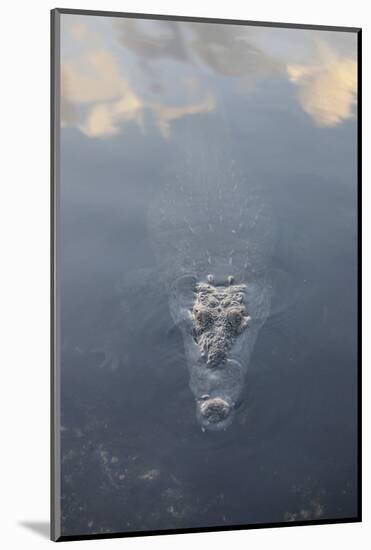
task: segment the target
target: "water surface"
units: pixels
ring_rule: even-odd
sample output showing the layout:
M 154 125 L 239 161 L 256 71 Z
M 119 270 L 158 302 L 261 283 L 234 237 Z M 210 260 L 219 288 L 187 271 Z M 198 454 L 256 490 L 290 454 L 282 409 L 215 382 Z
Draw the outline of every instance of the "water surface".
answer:
M 62 14 L 61 247 L 61 297 L 62 533 L 68 535 L 355 517 L 357 512 L 356 423 L 356 324 L 356 121 L 354 116 L 356 85 L 356 35 L 351 33 L 114 19 Z M 275 274 L 272 313 L 260 332 L 251 361 L 242 400 L 233 424 L 224 432 L 202 432 L 196 420 L 181 335 L 170 316 L 163 269 L 155 252 L 147 213 L 176 173 L 186 187 L 201 172 L 215 170 L 215 156 L 220 159 L 228 147 L 244 181 L 257 185 L 262 202 L 270 207 L 272 227 L 271 267 Z M 183 162 L 193 138 L 206 145 L 186 173 Z

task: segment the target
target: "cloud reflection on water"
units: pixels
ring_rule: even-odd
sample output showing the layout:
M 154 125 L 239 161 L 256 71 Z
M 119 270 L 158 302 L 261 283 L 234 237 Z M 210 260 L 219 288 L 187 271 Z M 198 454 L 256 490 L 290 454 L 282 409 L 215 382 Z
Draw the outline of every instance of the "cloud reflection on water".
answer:
M 110 51 L 98 50 L 87 56 L 83 56 L 79 61 L 66 62 L 62 63 L 61 106 L 61 121 L 62 127 L 75 126 L 85 135 L 94 138 L 114 136 L 120 133 L 126 123 L 133 122 L 139 127 L 144 129 L 145 111 L 150 112 L 161 135 L 166 138 L 170 137 L 172 122 L 185 116 L 203 112 L 207 112 L 215 108 L 215 101 L 211 94 L 203 94 L 195 101 L 179 105 L 167 105 L 142 99 L 134 90 L 127 79 L 122 76 L 117 62 Z
M 301 62 L 289 62 L 290 55 L 281 51 L 277 56 L 269 45 L 269 33 L 257 27 L 201 23 L 123 19 L 113 19 L 106 27 L 100 26 L 90 27 L 87 18 L 79 17 L 62 39 L 74 45 L 79 44 L 84 50 L 77 55 L 62 56 L 61 113 L 63 127 L 77 127 L 86 137 L 101 138 L 119 135 L 130 122 L 145 131 L 148 125 L 148 115 L 163 138 L 169 138 L 175 121 L 181 118 L 212 111 L 223 101 L 223 88 L 215 83 L 215 77 L 236 82 L 235 94 L 256 90 L 255 83 L 263 79 L 289 81 L 295 85 L 298 103 L 318 127 L 335 126 L 353 116 L 357 85 L 355 53 L 337 53 L 334 39 L 333 48 L 322 41 L 316 60 Z M 277 40 L 282 32 L 289 49 L 294 51 L 300 32 L 291 35 L 288 29 L 272 29 Z M 318 42 L 318 33 L 313 35 L 312 46 Z M 189 87 L 190 69 L 195 85 Z
M 283 67 L 282 63 L 265 52 L 254 44 L 251 29 L 245 26 L 186 22 L 182 23 L 168 21 L 164 22 L 157 22 L 154 26 L 153 22 L 128 20 L 117 20 L 115 24 L 120 44 L 145 60 L 168 59 L 189 63 L 201 62 L 217 73 L 228 76 L 242 77 L 252 73 L 257 74 L 262 74 L 275 72 Z
M 339 57 L 326 46 L 322 45 L 319 62 L 312 65 L 287 65 L 287 72 L 290 80 L 298 86 L 297 96 L 300 104 L 304 111 L 311 116 L 317 126 L 332 127 L 354 116 L 354 107 L 356 103 L 357 83 L 357 63 L 349 57 Z
M 129 49 L 141 57 L 151 60 L 156 59 L 173 59 L 179 61 L 187 61 L 188 58 L 186 42 L 182 30 L 182 25 L 172 21 L 158 21 L 154 22 L 148 21 L 144 21 L 138 22 L 132 19 L 115 19 L 114 24 L 119 41 L 124 47 Z

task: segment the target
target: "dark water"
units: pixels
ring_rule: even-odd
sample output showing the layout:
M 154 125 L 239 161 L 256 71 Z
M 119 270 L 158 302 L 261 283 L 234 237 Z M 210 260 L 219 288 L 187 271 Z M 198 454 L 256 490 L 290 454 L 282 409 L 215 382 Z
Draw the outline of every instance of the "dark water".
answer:
M 356 516 L 356 432 L 356 330 L 356 123 L 351 116 L 332 126 L 317 126 L 296 101 L 294 85 L 279 73 L 272 76 L 253 94 L 237 93 L 231 86 L 231 75 L 217 76 L 207 70 L 204 76 L 210 88 L 218 93 L 218 103 L 210 112 L 196 113 L 173 120 L 170 137 L 160 135 L 149 113 L 145 133 L 131 121 L 118 135 L 92 139 L 73 126 L 61 129 L 61 295 L 62 533 L 73 534 L 165 529 L 277 522 L 304 519 L 348 518 Z M 181 137 L 186 126 L 207 136 L 208 129 L 228 126 L 228 134 L 240 172 L 259 185 L 263 199 L 270 207 L 274 223 L 271 263 L 275 273 L 272 313 L 260 331 L 249 368 L 242 400 L 233 424 L 225 432 L 202 432 L 196 420 L 194 400 L 189 389 L 182 337 L 170 318 L 162 271 L 154 254 L 147 220 L 148 210 L 175 169 L 181 175 L 184 144 Z M 190 71 L 186 62 L 169 62 L 174 74 Z M 213 135 L 215 148 L 226 146 Z M 206 167 L 193 165 L 194 173 Z

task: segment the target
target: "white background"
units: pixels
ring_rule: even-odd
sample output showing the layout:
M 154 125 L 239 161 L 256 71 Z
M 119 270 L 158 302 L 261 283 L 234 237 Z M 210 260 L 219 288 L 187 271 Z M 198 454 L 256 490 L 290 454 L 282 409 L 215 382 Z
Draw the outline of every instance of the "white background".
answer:
M 366 127 L 370 112 L 370 41 L 368 30 L 370 19 L 366 0 L 277 0 L 256 0 L 251 2 L 198 0 L 146 1 L 108 1 L 81 0 L 75 3 L 20 0 L 12 4 L 9 0 L 1 6 L 0 56 L 1 94 L 0 229 L 1 279 L 0 290 L 1 392 L 0 437 L 1 447 L 0 516 L 1 540 L 3 548 L 36 548 L 53 544 L 47 537 L 47 524 L 49 516 L 49 9 L 57 7 L 141 12 L 299 23 L 363 27 L 364 81 L 363 121 Z M 67 543 L 72 547 L 123 547 L 130 549 L 187 548 L 191 545 L 205 545 L 220 548 L 224 545 L 238 549 L 248 545 L 253 548 L 297 549 L 334 547 L 342 549 L 371 547 L 366 538 L 371 538 L 370 517 L 370 428 L 368 423 L 371 399 L 367 399 L 370 377 L 368 371 L 370 348 L 367 342 L 370 326 L 368 315 L 371 306 L 369 287 L 370 275 L 370 223 L 366 220 L 364 232 L 364 336 L 365 344 L 363 378 L 364 414 L 364 524 L 285 528 L 222 533 L 75 542 Z M 364 212 L 369 205 L 369 163 L 364 158 Z M 369 144 L 366 135 L 364 152 L 366 158 Z

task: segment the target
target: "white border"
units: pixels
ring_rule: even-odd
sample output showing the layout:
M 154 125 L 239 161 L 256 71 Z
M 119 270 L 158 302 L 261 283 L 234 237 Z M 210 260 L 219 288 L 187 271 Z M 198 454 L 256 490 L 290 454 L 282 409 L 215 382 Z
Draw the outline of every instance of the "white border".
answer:
M 370 94 L 368 58 L 369 46 L 368 28 L 370 21 L 366 2 L 359 0 L 344 3 L 321 0 L 237 2 L 232 0 L 224 3 L 187 1 L 106 1 L 82 0 L 76 3 L 19 0 L 16 4 L 2 5 L 1 58 L 2 90 L 2 134 L 0 239 L 2 263 L 1 274 L 2 395 L 1 399 L 2 483 L 2 537 L 5 548 L 35 548 L 52 543 L 32 529 L 25 527 L 22 522 L 47 522 L 49 517 L 49 77 L 49 10 L 56 7 L 156 13 L 298 23 L 363 27 L 364 88 L 363 93 L 364 149 L 367 153 L 367 123 L 370 113 L 368 98 Z M 369 499 L 370 490 L 370 437 L 367 432 L 370 404 L 367 395 L 369 376 L 367 370 L 370 354 L 366 336 L 371 332 L 367 313 L 370 309 L 370 293 L 364 284 L 364 367 L 363 371 L 364 419 L 364 524 L 353 524 L 221 533 L 182 535 L 136 539 L 72 542 L 68 545 L 123 545 L 127 548 L 144 548 L 147 544 L 153 549 L 175 546 L 186 549 L 190 543 L 243 548 L 248 544 L 253 548 L 300 549 L 331 546 L 347 549 L 352 546 L 361 549 L 368 547 L 367 538 L 371 539 Z M 370 257 L 366 247 L 370 240 L 370 226 L 366 214 L 370 199 L 369 187 L 365 184 L 363 193 L 364 213 L 364 282 L 370 281 Z M 364 182 L 370 181 L 367 159 L 364 153 Z

